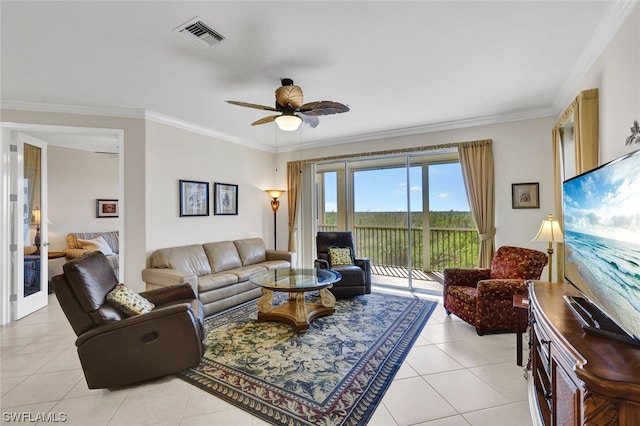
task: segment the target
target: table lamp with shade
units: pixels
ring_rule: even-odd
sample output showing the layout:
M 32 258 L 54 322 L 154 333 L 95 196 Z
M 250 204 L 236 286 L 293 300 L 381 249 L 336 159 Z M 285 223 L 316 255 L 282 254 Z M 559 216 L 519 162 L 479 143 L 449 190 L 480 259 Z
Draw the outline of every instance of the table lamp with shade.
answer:
M 558 221 L 554 219 L 552 214 L 549 214 L 547 219 L 543 220 L 539 230 L 533 241 L 548 242 L 547 252 L 549 257 L 548 281 L 552 283 L 553 255 L 554 251 L 553 247 L 553 243 L 563 243 L 563 234 Z

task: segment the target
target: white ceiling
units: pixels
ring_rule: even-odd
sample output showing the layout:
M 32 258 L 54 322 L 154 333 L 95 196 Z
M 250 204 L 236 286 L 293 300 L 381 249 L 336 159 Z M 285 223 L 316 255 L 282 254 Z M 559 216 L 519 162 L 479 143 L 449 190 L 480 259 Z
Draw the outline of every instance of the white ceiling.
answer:
M 583 75 L 612 36 L 633 2 L 591 1 L 409 1 L 274 2 L 270 1 L 109 1 L 1 1 L 1 98 L 5 107 L 54 109 L 42 103 L 77 107 L 90 111 L 129 112 L 144 109 L 152 119 L 169 119 L 204 130 L 230 141 L 273 151 L 277 141 L 279 149 L 364 140 L 381 137 L 556 114 L 569 99 Z M 305 101 L 330 100 L 350 105 L 350 113 L 320 117 L 320 126 L 295 132 L 276 131 L 275 123 L 252 127 L 249 123 L 273 113 L 229 105 L 227 99 L 273 106 L 274 91 L 287 76 L 304 89 Z M 204 50 L 172 29 L 196 16 L 227 38 L 220 44 Z

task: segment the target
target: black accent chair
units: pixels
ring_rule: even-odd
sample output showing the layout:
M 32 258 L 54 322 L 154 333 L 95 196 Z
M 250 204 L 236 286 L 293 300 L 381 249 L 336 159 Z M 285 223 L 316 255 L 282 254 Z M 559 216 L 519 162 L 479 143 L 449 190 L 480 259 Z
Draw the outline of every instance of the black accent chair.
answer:
M 98 251 L 70 261 L 63 266 L 64 273 L 53 277 L 53 284 L 57 298 L 77 337 L 75 343 L 89 389 L 122 387 L 177 372 L 198 365 L 204 352 L 203 308 L 189 284 L 171 286 L 138 293 L 156 306 L 149 312 L 134 316 L 129 316 L 106 301 L 106 295 L 119 284 L 110 263 L 104 255 Z
M 371 267 L 370 260 L 365 258 L 356 258 L 356 254 L 351 232 L 318 232 L 316 237 L 317 255 L 315 266 L 319 268 L 334 270 L 342 275 L 342 279 L 334 285 L 330 290 L 334 296 L 341 298 L 367 294 L 371 294 Z M 353 265 L 332 265 L 329 253 L 331 247 L 345 248 L 350 247 L 354 263 Z

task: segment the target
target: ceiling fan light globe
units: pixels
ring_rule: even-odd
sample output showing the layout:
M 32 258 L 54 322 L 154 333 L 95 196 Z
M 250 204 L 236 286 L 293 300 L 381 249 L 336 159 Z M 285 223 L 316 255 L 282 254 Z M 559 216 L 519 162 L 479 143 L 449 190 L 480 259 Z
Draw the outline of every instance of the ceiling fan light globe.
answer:
M 281 130 L 286 131 L 294 131 L 298 129 L 302 121 L 298 116 L 292 115 L 282 115 L 275 119 L 276 123 Z

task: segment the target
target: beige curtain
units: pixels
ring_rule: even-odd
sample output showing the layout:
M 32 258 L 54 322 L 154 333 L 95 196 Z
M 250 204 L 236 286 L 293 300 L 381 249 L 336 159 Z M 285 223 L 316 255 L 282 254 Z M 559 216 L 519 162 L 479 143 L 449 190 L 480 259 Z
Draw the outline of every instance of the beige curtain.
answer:
M 299 208 L 298 204 L 300 197 L 302 177 L 302 162 L 299 161 L 295 162 L 287 162 L 287 179 L 288 215 L 288 228 L 289 232 L 288 249 L 290 251 L 296 251 L 296 226 Z
M 480 141 L 472 144 L 462 144 L 458 146 L 459 157 L 468 199 L 480 240 L 480 246 L 478 258 L 478 267 L 489 268 L 495 251 L 495 199 L 494 167 L 491 141 Z
M 575 147 L 576 153 L 575 158 L 577 174 L 583 173 L 598 166 L 599 158 L 599 118 L 598 95 L 598 89 L 591 89 L 580 93 L 575 104 L 574 120 L 575 134 Z
M 563 145 L 564 128 L 567 122 L 573 120 L 574 134 L 574 154 L 575 174 L 580 174 L 597 167 L 599 163 L 599 94 L 598 89 L 590 89 L 580 93 L 564 112 L 552 130 L 552 139 L 554 182 L 555 218 L 562 223 L 562 180 L 573 176 L 565 176 L 563 170 L 563 160 L 569 155 L 563 155 L 564 143 Z M 564 262 L 560 261 L 564 258 L 564 244 L 558 243 L 555 258 L 556 282 L 563 282 L 564 272 Z

